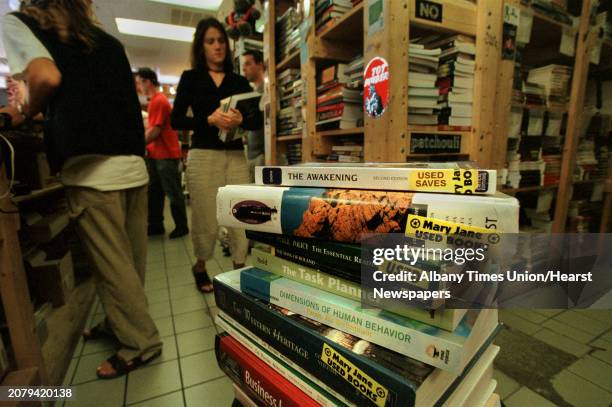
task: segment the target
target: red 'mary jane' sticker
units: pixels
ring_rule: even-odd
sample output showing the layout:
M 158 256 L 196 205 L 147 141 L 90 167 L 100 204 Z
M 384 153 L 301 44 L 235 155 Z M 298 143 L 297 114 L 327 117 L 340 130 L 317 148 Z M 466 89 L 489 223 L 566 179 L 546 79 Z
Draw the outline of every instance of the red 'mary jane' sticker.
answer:
M 364 74 L 364 107 L 367 114 L 371 117 L 377 118 L 382 116 L 387 109 L 389 98 L 389 67 L 387 61 L 380 57 L 374 57 L 366 66 Z

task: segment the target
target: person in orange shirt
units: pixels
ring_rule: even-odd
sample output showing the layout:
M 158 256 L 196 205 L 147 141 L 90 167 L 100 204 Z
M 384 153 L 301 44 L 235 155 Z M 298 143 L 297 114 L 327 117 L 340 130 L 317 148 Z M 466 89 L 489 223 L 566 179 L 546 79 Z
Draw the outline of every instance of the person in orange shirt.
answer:
M 163 223 L 163 212 L 165 195 L 169 198 L 171 211 L 175 226 L 175 230 L 169 234 L 170 239 L 182 237 L 189 233 L 186 213 L 185 200 L 181 185 L 181 178 L 179 169 L 181 150 L 177 132 L 170 126 L 170 119 L 172 108 L 164 94 L 159 91 L 159 84 L 156 73 L 151 68 L 140 68 L 136 74 L 136 81 L 139 92 L 149 98 L 147 127 L 145 135 L 146 146 L 148 155 L 147 164 L 150 179 L 149 188 L 149 218 L 148 231 L 149 235 L 165 234 Z

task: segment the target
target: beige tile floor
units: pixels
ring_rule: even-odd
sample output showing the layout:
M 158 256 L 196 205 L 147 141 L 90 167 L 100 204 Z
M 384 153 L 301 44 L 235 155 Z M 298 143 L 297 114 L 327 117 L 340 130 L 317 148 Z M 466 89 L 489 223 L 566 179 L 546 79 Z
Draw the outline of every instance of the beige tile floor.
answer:
M 551 346 L 576 357 L 576 361 L 550 378 L 554 390 L 570 405 L 578 407 L 605 407 L 612 406 L 612 310 L 501 310 L 499 319 L 506 324 L 509 329 L 515 329 L 546 343 Z M 555 404 L 546 399 L 534 389 L 523 386 L 497 369 L 494 374 L 498 382 L 497 391 L 508 407 L 523 406 L 554 406 Z
M 214 351 L 214 339 L 217 331 L 212 318 L 216 309 L 213 295 L 203 295 L 196 290 L 190 270 L 193 260 L 190 237 L 171 241 L 166 237 L 156 237 L 149 240 L 148 266 L 145 288 L 150 304 L 150 310 L 164 341 L 163 356 L 152 365 L 135 371 L 123 378 L 107 381 L 97 380 L 94 369 L 113 353 L 113 343 L 107 341 L 79 342 L 63 384 L 72 386 L 76 393 L 76 399 L 65 406 L 94 406 L 98 407 L 137 406 L 185 406 L 189 407 L 218 406 L 230 406 L 233 400 L 233 391 L 230 381 L 217 366 Z M 224 257 L 218 247 L 215 257 L 208 266 L 212 276 L 231 269 L 231 260 Z M 92 326 L 104 316 L 101 304 L 96 300 L 89 316 L 88 326 Z
M 150 304 L 150 310 L 161 333 L 164 344 L 163 356 L 150 366 L 137 370 L 122 378 L 106 381 L 96 379 L 94 368 L 112 354 L 113 343 L 102 341 L 78 344 L 64 382 L 76 390 L 76 400 L 64 405 L 106 407 L 128 406 L 167 407 L 181 406 L 192 407 L 229 407 L 234 399 L 230 381 L 217 366 L 214 353 L 214 338 L 218 330 L 213 321 L 217 309 L 212 294 L 202 295 L 195 289 L 190 269 L 194 260 L 189 237 L 171 241 L 165 236 L 149 238 L 148 268 L 145 287 Z M 602 311 L 514 310 L 500 312 L 500 319 L 511 329 L 515 329 L 577 357 L 577 361 L 551 378 L 552 385 L 568 404 L 580 407 L 612 406 L 612 311 Z M 507 407 L 529 406 L 544 407 L 555 405 L 533 389 L 523 386 L 500 371 L 496 369 L 497 389 Z M 208 265 L 210 276 L 232 269 L 231 260 L 223 255 L 218 245 L 214 258 Z M 89 327 L 104 316 L 101 305 L 96 301 L 90 313 Z M 166 230 L 171 231 L 171 225 L 166 224 Z

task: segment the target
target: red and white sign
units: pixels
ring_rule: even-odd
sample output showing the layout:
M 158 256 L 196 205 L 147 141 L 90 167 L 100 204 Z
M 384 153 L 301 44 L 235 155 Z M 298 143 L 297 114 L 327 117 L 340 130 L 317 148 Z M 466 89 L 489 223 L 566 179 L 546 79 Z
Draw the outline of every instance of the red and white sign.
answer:
M 386 60 L 380 57 L 374 57 L 366 66 L 364 74 L 364 107 L 367 114 L 371 117 L 377 118 L 383 115 L 387 108 L 389 100 L 389 66 Z

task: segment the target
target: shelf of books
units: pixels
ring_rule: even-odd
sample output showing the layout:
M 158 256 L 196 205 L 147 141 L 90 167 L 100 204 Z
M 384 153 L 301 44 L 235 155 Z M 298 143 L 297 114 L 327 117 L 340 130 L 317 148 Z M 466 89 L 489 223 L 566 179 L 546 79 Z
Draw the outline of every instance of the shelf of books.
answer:
M 568 189 L 572 187 L 568 171 L 571 157 L 575 152 L 574 140 L 578 131 L 577 110 L 584 95 L 585 68 L 589 65 L 580 56 L 592 47 L 585 39 L 588 31 L 588 19 L 584 10 L 574 10 L 563 8 L 559 4 L 539 0 L 531 2 L 530 6 L 523 6 L 517 1 L 506 1 L 505 13 L 516 18 L 508 18 L 504 23 L 514 28 L 503 32 L 505 36 L 511 37 L 516 45 L 516 49 L 510 48 L 502 57 L 498 70 L 500 79 L 497 83 L 498 104 L 496 108 L 498 131 L 497 141 L 492 148 L 492 167 L 499 169 L 499 185 L 501 190 L 517 196 L 527 215 L 521 227 L 524 231 L 548 233 L 552 231 L 564 231 L 561 222 L 565 215 L 569 201 Z
M 590 29 L 598 34 L 591 44 L 589 55 L 589 69 L 583 108 L 579 111 L 580 119 L 578 127 L 574 169 L 571 174 L 571 188 L 568 196 L 569 200 L 565 230 L 571 232 L 603 233 L 609 231 L 610 194 L 609 185 L 612 174 L 611 168 L 612 162 L 610 153 L 612 146 L 612 48 L 609 41 L 612 36 L 612 8 L 600 5 Z

